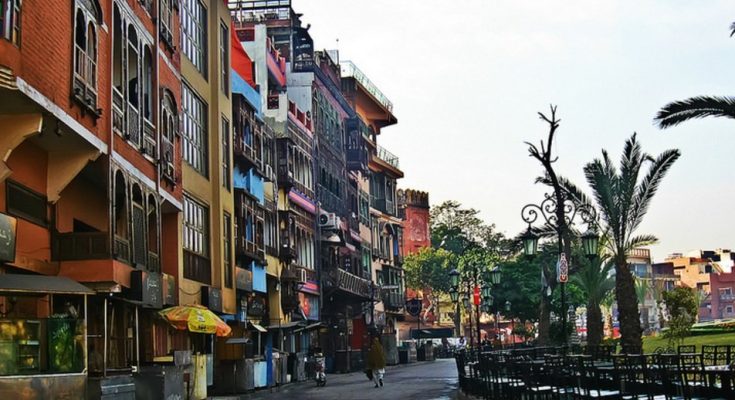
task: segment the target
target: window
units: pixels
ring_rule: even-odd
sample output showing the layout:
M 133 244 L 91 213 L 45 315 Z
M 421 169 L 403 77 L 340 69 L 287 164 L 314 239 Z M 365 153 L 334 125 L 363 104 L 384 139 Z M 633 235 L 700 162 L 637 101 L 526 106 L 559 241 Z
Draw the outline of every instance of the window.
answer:
M 161 0 L 159 4 L 160 22 L 161 20 L 160 29 L 160 33 L 161 39 L 168 48 L 168 49 L 172 51 L 174 50 L 173 35 L 173 14 L 172 3 L 177 0 Z
M 229 94 L 229 72 L 230 68 L 229 55 L 229 31 L 227 25 L 221 22 L 220 27 L 219 54 L 220 74 L 220 88 L 227 97 Z
M 12 181 L 6 181 L 6 198 L 7 212 L 11 215 L 18 217 L 39 225 L 47 226 L 47 201 L 45 196 L 38 194 L 23 186 Z
M 85 108 L 98 115 L 97 106 L 97 45 L 96 22 L 100 20 L 100 12 L 91 0 L 78 0 L 75 8 L 74 31 L 73 88 L 73 98 Z M 5 11 L 6 16 L 9 9 Z
M 182 0 L 181 19 L 181 30 L 182 34 L 181 41 L 183 52 L 201 74 L 206 75 L 206 31 L 207 11 L 200 0 Z
M 725 311 L 726 314 L 733 314 L 733 306 L 726 306 Z
M 185 83 L 182 87 L 183 119 L 183 157 L 186 162 L 202 175 L 207 176 L 208 171 L 207 166 L 208 157 L 207 150 L 207 141 L 206 122 L 207 106 Z
M 223 215 L 223 232 L 224 240 L 223 238 L 224 254 L 223 260 L 224 274 L 224 279 L 225 287 L 232 288 L 233 284 L 233 275 L 231 259 L 232 249 L 231 215 L 226 212 Z
M 231 190 L 231 180 L 232 182 L 230 167 L 231 150 L 230 145 L 230 122 L 226 118 L 222 117 L 222 131 L 221 135 L 222 141 L 222 182 L 224 187 L 229 191 Z
M 208 256 L 209 256 L 209 223 L 208 210 L 206 206 L 192 199 L 188 196 L 184 194 L 184 206 L 183 237 L 184 259 L 184 277 L 190 279 L 205 283 L 210 283 L 211 279 L 211 269 Z
M 2 29 L 2 35 L 5 39 L 18 46 L 20 45 L 21 21 L 21 14 L 20 16 L 22 0 L 1 0 L 0 6 L 0 29 Z

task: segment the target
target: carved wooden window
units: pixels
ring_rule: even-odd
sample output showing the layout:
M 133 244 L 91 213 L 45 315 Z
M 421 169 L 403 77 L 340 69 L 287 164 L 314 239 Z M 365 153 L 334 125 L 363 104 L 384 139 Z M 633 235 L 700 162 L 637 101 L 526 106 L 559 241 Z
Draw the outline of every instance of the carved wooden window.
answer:
M 98 117 L 101 113 L 97 109 L 97 47 L 98 39 L 96 26 L 101 20 L 101 10 L 98 4 L 92 0 L 76 0 L 74 11 L 74 32 L 73 84 L 72 91 L 73 98 L 83 107 Z

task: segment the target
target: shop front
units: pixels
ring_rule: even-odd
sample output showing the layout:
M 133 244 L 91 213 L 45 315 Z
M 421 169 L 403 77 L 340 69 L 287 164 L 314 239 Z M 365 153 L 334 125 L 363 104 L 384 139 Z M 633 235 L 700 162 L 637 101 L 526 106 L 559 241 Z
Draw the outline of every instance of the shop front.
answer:
M 0 398 L 23 399 L 80 398 L 84 396 L 87 377 L 87 333 L 86 329 L 87 315 L 87 296 L 94 294 L 90 289 L 68 278 L 49 276 L 10 274 L 2 274 L 0 281 Z

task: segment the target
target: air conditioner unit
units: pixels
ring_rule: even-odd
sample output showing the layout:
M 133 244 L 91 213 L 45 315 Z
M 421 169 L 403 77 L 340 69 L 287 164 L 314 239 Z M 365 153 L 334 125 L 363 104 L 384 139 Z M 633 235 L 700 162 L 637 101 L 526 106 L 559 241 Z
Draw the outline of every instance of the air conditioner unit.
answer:
M 300 283 L 306 283 L 307 281 L 307 271 L 304 269 L 298 269 L 297 272 L 297 282 Z
M 319 227 L 327 229 L 339 229 L 339 219 L 336 214 L 333 213 L 321 212 L 319 218 Z

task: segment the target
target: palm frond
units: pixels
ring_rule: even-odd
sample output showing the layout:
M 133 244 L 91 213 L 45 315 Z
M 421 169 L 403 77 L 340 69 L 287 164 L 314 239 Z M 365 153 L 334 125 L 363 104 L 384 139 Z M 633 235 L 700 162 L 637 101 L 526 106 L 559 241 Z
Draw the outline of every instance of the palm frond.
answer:
M 668 128 L 689 120 L 694 119 L 708 117 L 722 117 L 735 119 L 735 98 L 731 97 L 711 96 L 699 96 L 672 102 L 660 109 L 653 121 L 662 129 Z
M 575 184 L 570 180 L 562 176 L 557 176 L 558 183 L 565 194 L 565 198 L 569 199 L 577 205 L 582 205 L 593 206 L 592 200 Z M 553 185 L 550 176 L 546 175 L 541 177 L 536 178 L 536 183 L 540 183 L 552 187 Z
M 616 194 L 620 205 L 620 213 L 621 225 L 623 229 L 622 238 L 628 234 L 628 224 L 624 223 L 628 221 L 633 201 L 639 174 L 644 160 L 647 156 L 642 151 L 640 144 L 636 138 L 636 132 L 626 141 L 621 161 L 619 181 L 619 186 Z
M 658 238 L 653 235 L 646 234 L 642 235 L 631 237 L 626 245 L 626 250 L 630 250 L 641 247 L 649 246 L 654 244 L 658 242 Z
M 681 154 L 678 149 L 671 149 L 663 152 L 655 158 L 648 172 L 639 185 L 634 196 L 629 221 L 628 231 L 631 232 L 639 226 L 648 209 L 650 202 L 657 191 L 660 183 L 668 171 Z
M 734 34 L 735 36 L 735 22 L 734 22 L 730 25 L 731 33 L 731 38 Z
M 600 210 L 602 219 L 604 220 L 610 231 L 611 241 L 618 242 L 618 234 L 620 231 L 620 221 L 618 207 L 615 200 L 615 175 L 612 175 L 612 170 L 606 167 L 601 160 L 597 159 L 585 165 L 584 170 L 586 180 L 592 189 L 595 200 Z

